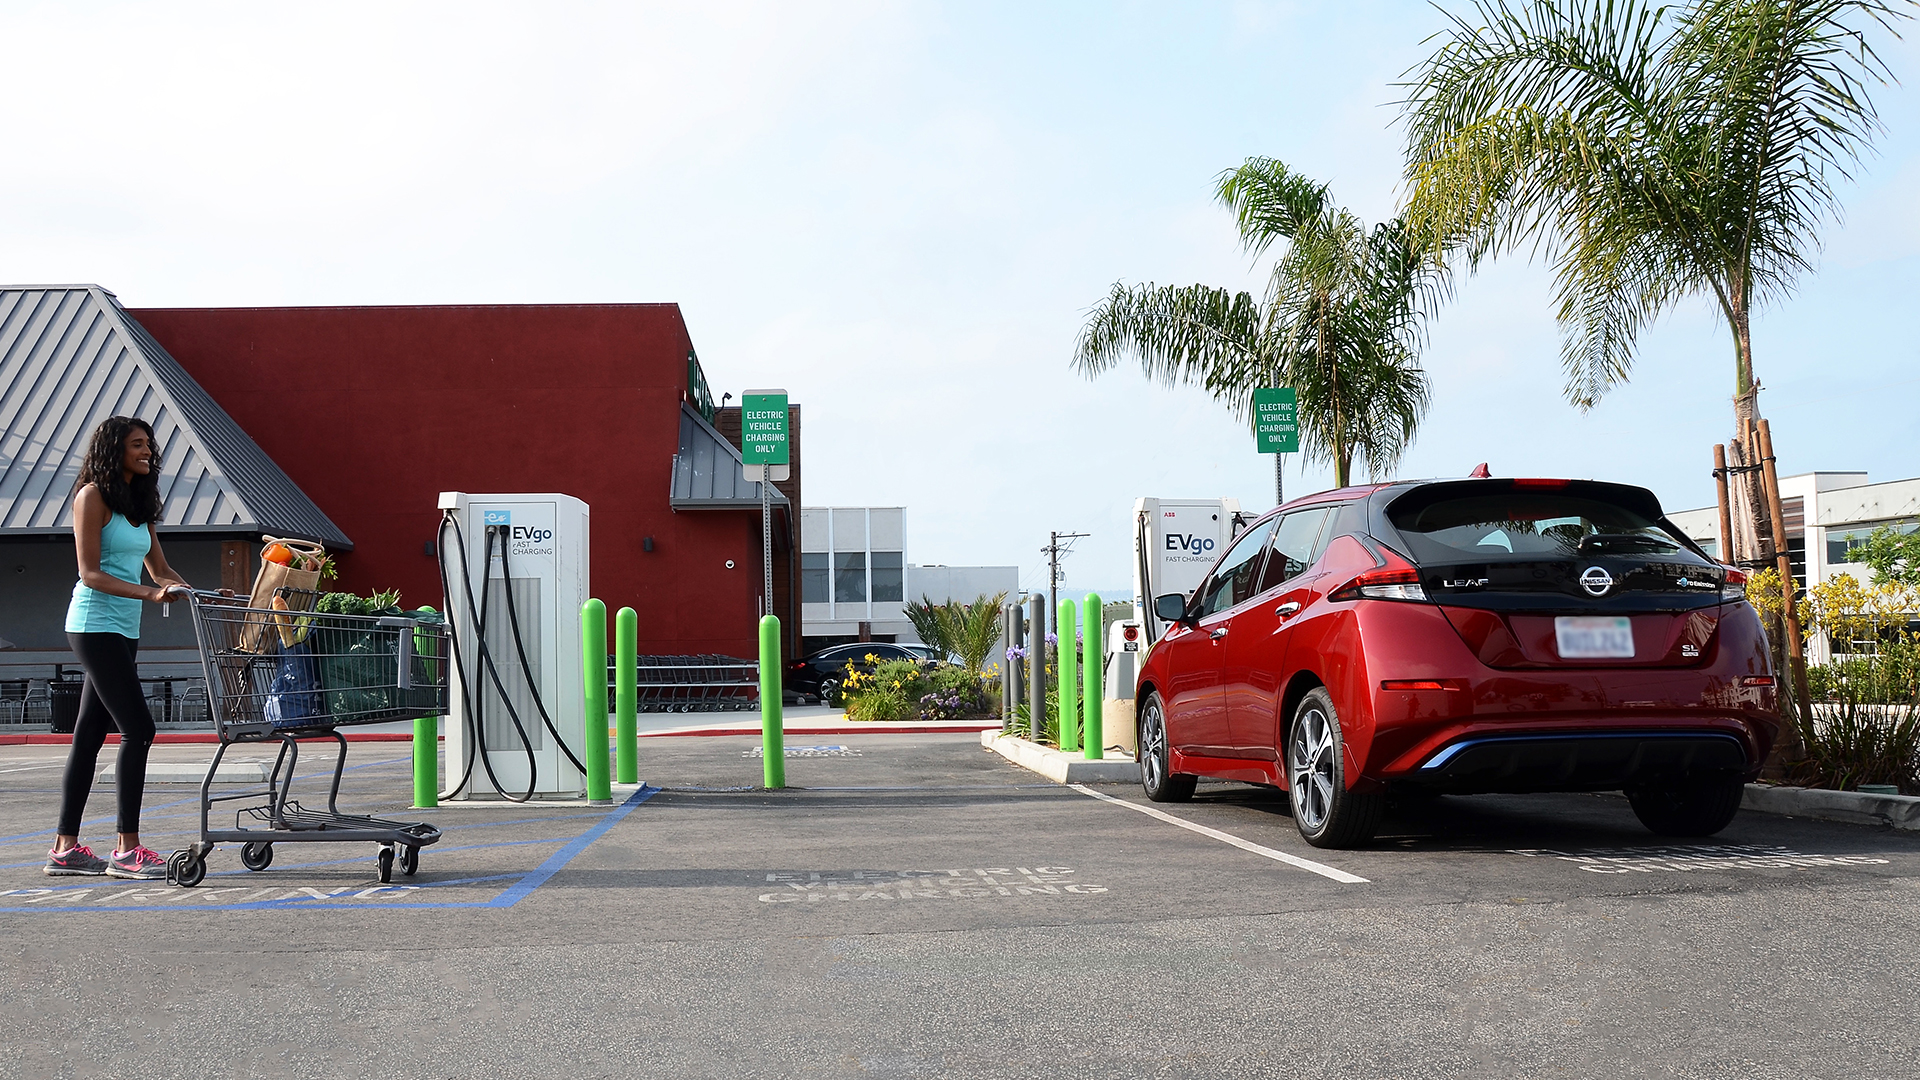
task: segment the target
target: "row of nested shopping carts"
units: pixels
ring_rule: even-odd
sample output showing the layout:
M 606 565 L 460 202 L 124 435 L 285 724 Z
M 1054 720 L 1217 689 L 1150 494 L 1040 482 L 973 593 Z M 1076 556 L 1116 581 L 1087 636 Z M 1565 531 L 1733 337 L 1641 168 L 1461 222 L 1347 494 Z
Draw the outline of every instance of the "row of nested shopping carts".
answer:
M 193 622 L 205 674 L 211 717 L 220 744 L 200 791 L 200 840 L 174 853 L 168 862 L 169 880 L 189 888 L 205 878 L 208 855 L 221 843 L 240 843 L 242 865 L 255 872 L 269 867 L 276 843 L 357 841 L 375 843 L 379 881 L 389 883 L 395 862 L 408 877 L 418 869 L 420 848 L 436 842 L 442 833 L 433 825 L 345 813 L 337 806 L 348 747 L 340 727 L 442 716 L 448 710 L 449 638 L 439 616 L 429 612 L 341 615 L 314 612 L 316 592 L 282 587 L 257 601 L 209 592 L 192 593 Z M 223 758 L 233 744 L 278 742 L 278 754 L 264 788 L 217 795 L 211 789 Z M 292 797 L 302 741 L 330 740 L 336 749 L 324 809 L 309 809 Z M 215 803 L 237 803 L 232 828 L 215 827 L 212 817 Z
M 758 707 L 758 664 L 728 656 L 708 654 L 704 655 L 652 655 L 636 657 L 636 708 L 646 712 L 680 712 L 741 711 Z M 616 672 L 611 661 L 609 665 L 610 702 L 614 701 L 613 690 Z

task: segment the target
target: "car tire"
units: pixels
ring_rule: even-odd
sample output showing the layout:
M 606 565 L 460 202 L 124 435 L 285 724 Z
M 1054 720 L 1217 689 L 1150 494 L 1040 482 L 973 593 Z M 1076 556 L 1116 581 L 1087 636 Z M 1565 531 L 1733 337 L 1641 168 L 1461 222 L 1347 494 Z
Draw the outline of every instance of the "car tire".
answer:
M 1147 797 L 1153 802 L 1184 802 L 1190 800 L 1195 790 L 1197 776 L 1172 773 L 1170 769 L 1170 744 L 1164 723 L 1164 708 L 1157 692 L 1149 692 L 1140 712 L 1138 733 L 1142 786 Z
M 839 705 L 839 681 L 830 677 L 821 681 L 818 696 L 822 706 L 836 707 Z
M 1331 697 L 1324 688 L 1315 688 L 1303 698 L 1287 731 L 1284 754 L 1291 806 L 1296 827 L 1307 843 L 1320 848 L 1345 848 L 1365 843 L 1374 836 L 1387 801 L 1384 793 L 1355 792 L 1348 787 L 1346 747 Z
M 1718 833 L 1730 823 L 1740 806 L 1746 785 L 1737 777 L 1698 778 L 1630 788 L 1626 793 L 1634 813 L 1649 830 L 1658 835 L 1681 837 L 1705 837 Z

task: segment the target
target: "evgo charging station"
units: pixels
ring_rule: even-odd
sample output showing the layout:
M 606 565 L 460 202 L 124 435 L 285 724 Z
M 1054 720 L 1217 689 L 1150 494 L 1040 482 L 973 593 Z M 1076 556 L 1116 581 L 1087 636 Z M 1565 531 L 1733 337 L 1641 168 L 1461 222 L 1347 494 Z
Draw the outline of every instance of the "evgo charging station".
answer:
M 524 801 L 537 798 L 579 798 L 587 794 L 583 759 L 586 727 L 579 614 L 589 595 L 589 507 L 583 500 L 564 494 L 477 494 L 442 492 L 439 552 L 455 661 L 445 739 L 447 799 Z M 604 740 L 606 718 L 596 724 Z

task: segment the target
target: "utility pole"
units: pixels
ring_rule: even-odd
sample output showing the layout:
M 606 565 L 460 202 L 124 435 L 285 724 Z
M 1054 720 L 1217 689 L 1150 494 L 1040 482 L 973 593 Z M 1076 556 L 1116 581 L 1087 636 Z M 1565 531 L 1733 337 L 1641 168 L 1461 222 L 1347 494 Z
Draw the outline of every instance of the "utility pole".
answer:
M 1050 574 L 1049 581 L 1049 612 L 1058 612 L 1058 586 L 1062 578 L 1060 558 L 1070 552 L 1073 540 L 1086 537 L 1090 534 L 1051 531 L 1049 545 L 1040 551 L 1048 556 Z M 1062 547 L 1062 541 L 1067 541 L 1066 545 Z

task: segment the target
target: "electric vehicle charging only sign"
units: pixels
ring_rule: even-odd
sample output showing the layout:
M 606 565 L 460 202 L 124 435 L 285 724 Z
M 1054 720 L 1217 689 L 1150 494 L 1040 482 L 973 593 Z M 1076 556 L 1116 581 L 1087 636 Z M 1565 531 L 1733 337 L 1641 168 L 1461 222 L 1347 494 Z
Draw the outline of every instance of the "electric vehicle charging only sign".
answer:
M 742 429 L 743 465 L 750 466 L 790 464 L 788 433 L 789 404 L 785 391 L 750 391 L 743 394 Z
M 1297 421 L 1297 391 L 1290 387 L 1256 388 L 1254 392 L 1255 431 L 1258 453 L 1295 453 L 1299 451 L 1299 437 Z

